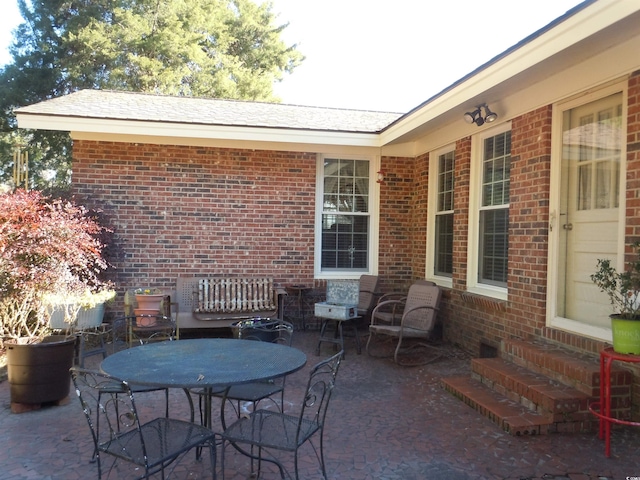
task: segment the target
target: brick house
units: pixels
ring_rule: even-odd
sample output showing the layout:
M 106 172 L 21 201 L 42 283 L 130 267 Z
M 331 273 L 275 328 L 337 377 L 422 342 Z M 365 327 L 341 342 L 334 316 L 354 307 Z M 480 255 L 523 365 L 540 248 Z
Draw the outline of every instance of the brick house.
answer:
M 610 257 L 621 266 L 630 245 L 640 237 L 640 6 L 636 2 L 602 0 L 585 2 L 404 115 L 295 106 L 85 90 L 16 110 L 20 127 L 70 131 L 73 139 L 73 192 L 88 205 L 100 207 L 110 215 L 127 254 L 117 277 L 122 290 L 143 284 L 171 288 L 179 276 L 212 273 L 273 276 L 283 284 L 338 278 L 358 278 L 362 273 L 380 274 L 384 290 L 406 288 L 414 279 L 429 278 L 445 288 L 444 337 L 475 353 L 496 349 L 508 338 L 541 339 L 594 355 L 611 337 L 608 300 L 588 280 L 597 258 Z M 636 374 L 633 405 L 639 412 L 640 385 Z

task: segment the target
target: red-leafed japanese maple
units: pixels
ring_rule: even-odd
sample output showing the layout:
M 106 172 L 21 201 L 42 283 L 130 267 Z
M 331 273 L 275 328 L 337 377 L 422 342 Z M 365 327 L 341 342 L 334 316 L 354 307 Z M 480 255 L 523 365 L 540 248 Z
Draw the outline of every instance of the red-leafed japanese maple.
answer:
M 36 191 L 17 190 L 0 196 L 0 335 L 3 339 L 38 338 L 48 333 L 47 295 L 78 297 L 88 290 L 98 291 L 105 285 L 99 276 L 108 266 L 102 254 L 104 245 L 100 240 L 100 234 L 105 230 L 86 209 L 69 201 L 49 198 Z

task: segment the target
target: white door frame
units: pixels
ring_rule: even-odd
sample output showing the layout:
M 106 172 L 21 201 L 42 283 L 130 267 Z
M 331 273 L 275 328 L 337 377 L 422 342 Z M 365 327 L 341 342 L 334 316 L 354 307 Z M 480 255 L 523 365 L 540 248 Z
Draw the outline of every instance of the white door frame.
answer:
M 578 335 L 608 342 L 612 341 L 611 329 L 597 326 L 587 325 L 578 321 L 558 316 L 556 292 L 559 287 L 558 282 L 558 263 L 560 259 L 559 251 L 562 222 L 559 218 L 562 158 L 563 116 L 564 112 L 573 108 L 622 91 L 622 117 L 625 132 L 627 123 L 627 82 L 626 78 L 622 81 L 617 81 L 601 88 L 578 95 L 568 100 L 553 105 L 552 120 L 552 138 L 549 219 L 549 244 L 547 286 L 547 326 L 567 331 Z M 626 189 L 626 142 L 623 140 L 621 149 L 619 214 L 618 229 L 618 269 L 623 266 L 624 260 Z

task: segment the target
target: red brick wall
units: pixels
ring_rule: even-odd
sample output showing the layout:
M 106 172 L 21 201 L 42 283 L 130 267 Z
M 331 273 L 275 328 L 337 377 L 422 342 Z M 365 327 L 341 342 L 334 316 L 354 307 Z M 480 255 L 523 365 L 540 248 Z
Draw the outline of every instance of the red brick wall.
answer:
M 628 84 L 627 148 L 626 197 L 626 214 L 627 218 L 625 234 L 626 249 L 627 253 L 633 252 L 632 244 L 640 240 L 640 71 L 636 71 L 631 77 Z M 634 382 L 632 386 L 632 414 L 635 421 L 640 420 L 640 367 L 636 365 L 634 369 Z
M 74 193 L 87 205 L 102 208 L 111 220 L 126 257 L 116 265 L 119 289 L 145 285 L 174 288 L 176 277 L 191 274 L 272 275 L 277 282 L 313 284 L 313 267 L 316 160 L 315 154 L 81 141 L 74 142 Z
M 415 277 L 413 272 L 414 256 L 414 234 L 413 230 L 415 221 L 414 215 L 416 188 L 415 166 L 417 160 L 400 157 L 384 157 L 381 162 L 382 168 L 385 173 L 385 179 L 380 188 L 380 201 L 379 274 L 381 278 L 381 287 L 383 291 L 400 290 L 408 286 Z M 419 255 L 424 259 L 424 249 Z
M 453 288 L 445 298 L 445 337 L 478 354 L 481 342 L 498 347 L 501 339 L 510 336 L 542 336 L 545 324 L 546 275 L 551 138 L 551 107 L 547 106 L 512 120 L 512 153 L 511 164 L 509 274 L 508 278 L 509 302 L 501 302 L 466 294 L 471 147 L 471 137 L 461 138 L 456 144 L 455 201 Z

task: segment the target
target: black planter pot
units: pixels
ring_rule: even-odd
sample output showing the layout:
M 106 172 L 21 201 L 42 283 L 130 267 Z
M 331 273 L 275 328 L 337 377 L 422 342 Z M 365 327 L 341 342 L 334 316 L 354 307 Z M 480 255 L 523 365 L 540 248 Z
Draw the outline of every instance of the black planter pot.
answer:
M 62 335 L 52 335 L 44 338 L 41 343 L 31 344 L 7 344 L 7 363 L 11 402 L 23 404 L 41 404 L 55 402 L 65 399 L 69 395 L 70 387 L 70 377 L 69 370 L 73 363 L 76 337 L 69 337 Z
M 260 319 L 248 320 L 244 320 L 233 323 L 231 326 L 234 338 L 239 339 L 259 340 L 265 342 L 275 342 L 279 335 L 278 331 L 273 329 L 281 322 L 278 320 L 273 320 L 266 318 L 258 318 Z

